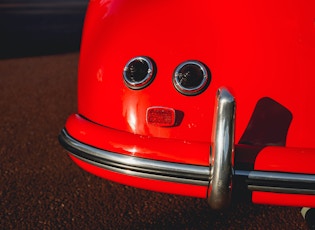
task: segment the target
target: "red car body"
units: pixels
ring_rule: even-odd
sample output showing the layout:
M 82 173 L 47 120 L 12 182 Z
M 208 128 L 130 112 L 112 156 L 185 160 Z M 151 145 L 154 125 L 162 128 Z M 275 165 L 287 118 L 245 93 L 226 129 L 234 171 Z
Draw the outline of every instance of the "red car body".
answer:
M 315 207 L 315 105 L 313 92 L 315 84 L 315 2 L 310 0 L 302 1 L 291 0 L 281 1 L 219 1 L 199 0 L 195 2 L 179 0 L 165 1 L 123 0 L 90 0 L 86 15 L 81 46 L 78 82 L 78 113 L 70 116 L 60 136 L 60 142 L 68 150 L 73 161 L 85 170 L 96 175 L 119 183 L 155 191 L 205 198 L 215 210 L 228 206 L 233 189 L 239 185 L 249 191 L 252 202 L 262 204 Z M 191 62 L 196 67 L 202 67 L 205 82 L 197 93 L 188 86 L 188 94 L 176 79 L 185 80 L 178 68 Z M 149 68 L 150 82 L 135 88 L 126 76 L 136 66 L 127 66 L 134 60 L 143 64 L 142 59 L 153 65 Z

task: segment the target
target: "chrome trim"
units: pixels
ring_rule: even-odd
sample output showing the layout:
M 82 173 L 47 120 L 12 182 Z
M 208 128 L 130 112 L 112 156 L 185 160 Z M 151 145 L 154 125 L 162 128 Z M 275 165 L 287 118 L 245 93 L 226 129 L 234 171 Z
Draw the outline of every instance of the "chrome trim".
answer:
M 143 56 L 137 56 L 139 57 L 135 57 L 128 61 L 124 68 L 123 74 L 124 80 L 127 86 L 132 89 L 141 89 L 145 87 L 150 84 L 153 80 L 155 72 L 155 70 L 153 62 L 150 58 Z M 126 75 L 127 73 L 125 72 L 129 70 L 129 65 L 135 61 L 139 61 L 143 63 L 144 62 L 148 65 L 148 69 L 145 78 L 140 81 L 130 81 Z
M 69 135 L 64 128 L 59 136 L 59 140 L 62 146 L 66 149 L 73 155 L 78 158 L 93 165 L 112 171 L 129 175 L 152 179 L 181 183 L 204 186 L 208 186 L 209 182 L 209 173 L 210 175 L 209 167 L 203 166 L 184 164 L 167 162 L 147 159 L 130 156 L 111 152 L 87 145 L 76 140 Z
M 253 185 L 248 185 L 248 189 L 252 191 L 269 192 L 277 193 L 294 194 L 314 195 L 315 195 L 315 190 L 313 189 L 301 188 L 297 188 L 277 187 L 271 186 Z
M 315 195 L 315 175 L 311 174 L 291 173 L 278 172 L 260 171 L 253 171 L 235 170 L 234 177 L 243 177 L 246 182 L 248 189 L 252 191 L 273 192 L 279 193 L 296 194 L 304 194 Z
M 250 179 L 260 180 L 273 181 L 284 181 L 289 182 L 308 183 L 314 183 L 315 185 L 315 175 L 307 174 L 288 173 L 276 172 L 256 171 L 250 171 L 248 177 Z
M 175 71 L 173 77 L 173 83 L 176 90 L 185 95 L 196 95 L 204 91 L 206 87 L 208 84 L 210 76 L 209 75 L 207 69 L 205 65 L 198 61 L 186 61 L 182 63 L 175 69 Z M 197 87 L 191 88 L 184 87 L 181 83 L 182 82 L 178 79 L 179 75 L 179 71 L 186 65 L 195 65 L 199 67 L 203 74 L 203 78 L 201 82 Z
M 214 121 L 213 129 L 211 154 L 210 157 L 211 177 L 208 192 L 208 204 L 214 209 L 221 209 L 229 205 L 231 198 L 232 182 L 232 178 L 234 162 L 234 134 L 235 112 L 235 101 L 233 96 L 224 88 L 220 88 L 217 93 L 216 98 Z

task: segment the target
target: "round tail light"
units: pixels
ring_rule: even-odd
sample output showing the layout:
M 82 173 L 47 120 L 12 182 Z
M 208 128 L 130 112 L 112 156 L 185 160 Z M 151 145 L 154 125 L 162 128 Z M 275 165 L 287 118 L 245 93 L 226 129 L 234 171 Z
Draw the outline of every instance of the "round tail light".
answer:
M 124 70 L 123 74 L 124 80 L 127 86 L 132 89 L 141 89 L 147 86 L 151 83 L 153 79 L 155 74 L 155 70 L 153 62 L 150 58 L 141 56 L 140 57 L 136 57 L 132 59 L 128 62 L 124 68 Z
M 199 94 L 205 90 L 209 84 L 210 80 L 210 75 L 208 70 L 205 65 L 204 66 L 201 62 L 195 61 L 186 61 L 178 66 L 175 70 L 173 78 L 173 83 L 176 89 L 181 93 L 188 96 L 192 95 L 196 95 Z

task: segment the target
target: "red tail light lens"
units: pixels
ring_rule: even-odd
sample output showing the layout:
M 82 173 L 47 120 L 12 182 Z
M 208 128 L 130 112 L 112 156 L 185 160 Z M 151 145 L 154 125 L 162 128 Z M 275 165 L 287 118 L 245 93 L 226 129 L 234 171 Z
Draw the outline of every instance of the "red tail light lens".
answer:
M 171 108 L 161 107 L 151 107 L 147 109 L 146 117 L 147 121 L 147 123 L 152 125 L 165 127 L 168 126 L 174 126 L 175 122 L 175 110 Z

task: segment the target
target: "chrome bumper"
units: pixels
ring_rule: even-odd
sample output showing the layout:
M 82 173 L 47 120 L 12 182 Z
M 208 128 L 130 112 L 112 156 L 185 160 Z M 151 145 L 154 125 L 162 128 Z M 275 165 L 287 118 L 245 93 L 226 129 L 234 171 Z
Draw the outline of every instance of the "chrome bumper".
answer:
M 59 136 L 59 139 L 61 145 L 76 157 L 91 164 L 111 171 L 144 178 L 180 183 L 196 185 L 208 186 L 210 174 L 209 167 L 184 164 L 159 161 L 141 158 L 115 153 L 100 149 L 81 143 L 70 136 L 64 128 Z
M 208 187 L 208 203 L 214 209 L 221 209 L 229 205 L 231 199 L 232 187 L 232 182 L 234 178 L 241 181 L 249 190 L 254 191 L 315 195 L 315 175 L 292 173 L 274 172 L 234 169 L 234 147 L 236 147 L 234 143 L 235 103 L 233 96 L 225 89 L 221 88 L 217 93 L 211 149 L 209 155 L 209 166 L 205 166 L 176 163 L 147 159 L 120 154 L 93 147 L 83 143 L 71 137 L 64 128 L 59 136 L 60 144 L 76 157 L 90 164 L 118 173 L 150 179 Z

